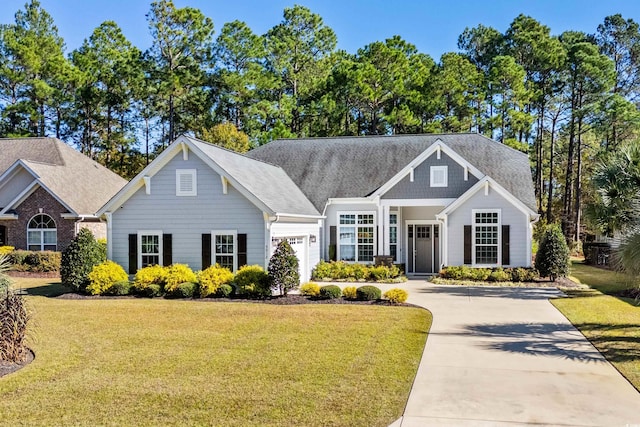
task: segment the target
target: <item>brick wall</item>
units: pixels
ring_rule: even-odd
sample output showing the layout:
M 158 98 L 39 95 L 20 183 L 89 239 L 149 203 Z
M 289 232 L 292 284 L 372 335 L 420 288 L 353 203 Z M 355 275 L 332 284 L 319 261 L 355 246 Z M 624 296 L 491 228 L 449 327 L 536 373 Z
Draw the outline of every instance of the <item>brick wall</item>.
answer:
M 57 231 L 57 250 L 60 251 L 64 250 L 75 236 L 75 220 L 71 219 L 62 219 L 61 214 L 69 212 L 63 206 L 44 189 L 39 188 L 14 210 L 18 215 L 18 220 L 4 220 L 0 221 L 0 225 L 5 225 L 7 228 L 7 245 L 13 246 L 17 249 L 27 249 L 27 226 L 30 219 L 39 213 L 41 208 L 43 213 L 52 217 L 56 223 Z

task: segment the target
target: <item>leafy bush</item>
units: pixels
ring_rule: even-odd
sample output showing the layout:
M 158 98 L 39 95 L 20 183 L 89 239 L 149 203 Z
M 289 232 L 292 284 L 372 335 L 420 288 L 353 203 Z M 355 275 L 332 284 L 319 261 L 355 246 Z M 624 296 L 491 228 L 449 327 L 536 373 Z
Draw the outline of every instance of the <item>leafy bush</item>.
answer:
M 137 294 L 144 297 L 148 297 L 151 298 L 161 296 L 163 292 L 162 288 L 160 285 L 152 283 L 147 285 L 143 288 L 140 288 L 136 289 Z
M 398 288 L 394 288 L 385 292 L 383 297 L 393 303 L 405 303 L 408 298 L 408 293 L 406 290 Z
M 120 296 L 127 295 L 131 292 L 131 283 L 127 280 L 117 282 L 113 283 L 102 295 Z
M 490 275 L 491 275 L 492 270 L 488 268 L 471 268 L 470 271 L 470 277 L 472 280 L 481 281 L 486 281 L 488 280 Z
M 36 251 L 14 250 L 8 254 L 11 262 L 13 264 L 12 269 L 16 271 L 39 272 L 55 272 L 60 271 L 61 265 L 61 253 L 52 251 Z
M 533 281 L 538 278 L 538 274 L 536 270 L 532 268 L 524 268 L 518 267 L 520 268 L 514 268 L 510 270 L 511 276 L 511 281 L 516 282 L 529 282 Z
M 356 291 L 358 301 L 359 300 L 368 301 L 377 300 L 381 298 L 381 291 L 378 287 L 369 285 L 358 287 Z
M 199 293 L 202 298 L 217 294 L 217 292 L 222 285 L 228 285 L 233 281 L 234 275 L 229 269 L 216 264 L 211 266 L 199 273 Z
M 173 294 L 179 284 L 189 282 L 194 283 L 198 280 L 196 275 L 191 269 L 188 265 L 176 263 L 166 268 L 166 275 L 164 279 L 164 290 L 166 293 Z
M 399 268 L 394 265 L 390 267 L 382 265 L 377 266 L 373 266 L 369 268 L 370 275 L 374 280 L 379 281 L 388 281 L 397 277 L 401 275 Z
M 227 284 L 223 284 L 218 287 L 218 288 L 215 293 L 215 297 L 227 298 L 231 296 L 233 292 L 233 288 L 231 285 Z
M 342 291 L 342 294 L 344 298 L 349 300 L 353 300 L 357 299 L 357 291 L 356 287 L 351 286 L 347 286 L 349 287 L 345 287 Z
M 142 268 L 137 271 L 134 279 L 133 288 L 139 294 L 147 296 L 158 296 L 156 295 L 147 295 L 147 288 L 153 285 L 158 287 L 158 295 L 161 294 L 166 278 L 167 272 L 164 267 L 157 265 L 153 265 Z M 152 291 L 155 292 L 155 286 Z
M 335 285 L 325 285 L 320 288 L 319 292 L 319 296 L 328 299 L 336 299 L 340 297 L 342 293 L 341 289 L 339 286 Z
M 6 255 L 10 253 L 16 249 L 12 246 L 0 246 L 0 255 Z
M 166 296 L 174 298 L 192 298 L 194 295 L 198 287 L 198 284 L 191 282 L 185 282 L 172 286 L 171 290 L 166 290 Z
M 328 280 L 353 281 L 373 280 L 378 281 L 391 281 L 400 277 L 402 273 L 398 267 L 394 265 L 390 267 L 384 266 L 371 266 L 364 264 L 351 264 L 341 261 L 333 261 L 328 263 L 324 261 L 320 261 L 316 266 L 312 272 L 312 278 L 315 280 Z
M 270 259 L 268 267 L 268 274 L 271 288 L 280 292 L 280 295 L 287 295 L 289 291 L 298 287 L 300 283 L 299 265 L 299 261 L 286 238 L 278 243 L 276 249 Z
M 88 284 L 88 276 L 94 266 L 98 265 L 106 260 L 106 253 L 103 247 L 95 239 L 92 233 L 87 229 L 83 227 L 62 254 L 60 271 L 62 283 L 75 291 L 83 291 Z
M 490 281 L 499 282 L 505 282 L 511 280 L 512 275 L 507 271 L 501 268 L 497 268 L 492 271 L 491 272 L 488 278 Z
M 332 263 L 328 263 L 323 260 L 321 260 L 315 267 L 312 271 L 312 277 L 314 280 L 331 279 L 333 274 Z
M 300 286 L 300 290 L 301 294 L 305 296 L 316 297 L 320 295 L 320 286 L 316 283 L 312 282 L 308 282 Z
M 120 265 L 112 261 L 106 261 L 94 267 L 88 276 L 89 284 L 85 290 L 92 295 L 100 295 L 109 289 L 116 283 L 128 280 L 128 275 Z
M 542 277 L 549 277 L 553 282 L 558 277 L 566 277 L 569 272 L 569 249 L 559 226 L 553 225 L 547 228 L 541 242 L 535 258 L 535 266 Z
M 266 297 L 271 295 L 271 290 L 268 276 L 264 269 L 258 265 L 246 265 L 239 269 L 235 276 L 234 283 L 236 286 L 236 291 L 238 295 L 250 297 Z

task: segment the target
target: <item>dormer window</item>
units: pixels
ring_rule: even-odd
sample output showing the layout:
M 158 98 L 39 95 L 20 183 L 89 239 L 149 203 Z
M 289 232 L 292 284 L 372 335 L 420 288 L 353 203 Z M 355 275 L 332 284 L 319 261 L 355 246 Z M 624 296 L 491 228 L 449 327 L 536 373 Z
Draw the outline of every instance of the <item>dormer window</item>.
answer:
M 195 169 L 176 169 L 176 196 L 197 196 L 197 175 Z
M 447 187 L 448 183 L 448 166 L 431 166 L 430 171 L 430 187 Z

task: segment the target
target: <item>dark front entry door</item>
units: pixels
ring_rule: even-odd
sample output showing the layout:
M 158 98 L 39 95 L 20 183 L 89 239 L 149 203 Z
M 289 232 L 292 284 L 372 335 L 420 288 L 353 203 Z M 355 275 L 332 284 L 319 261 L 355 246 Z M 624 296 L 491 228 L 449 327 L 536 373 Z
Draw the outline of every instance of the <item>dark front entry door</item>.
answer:
M 439 225 L 408 225 L 408 243 L 409 247 L 408 272 L 416 274 L 430 274 L 437 273 L 440 265 L 439 242 Z

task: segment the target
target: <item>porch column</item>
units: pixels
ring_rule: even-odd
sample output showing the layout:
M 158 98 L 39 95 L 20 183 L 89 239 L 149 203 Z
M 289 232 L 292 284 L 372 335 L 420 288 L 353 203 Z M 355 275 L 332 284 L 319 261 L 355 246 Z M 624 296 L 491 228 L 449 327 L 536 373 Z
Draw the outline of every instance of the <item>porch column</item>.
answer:
M 386 255 L 388 252 L 388 244 L 386 236 L 388 232 L 388 206 L 380 204 L 378 206 L 378 221 L 377 221 L 379 225 L 378 230 L 379 230 L 377 244 L 377 255 Z

